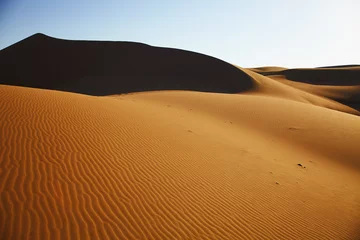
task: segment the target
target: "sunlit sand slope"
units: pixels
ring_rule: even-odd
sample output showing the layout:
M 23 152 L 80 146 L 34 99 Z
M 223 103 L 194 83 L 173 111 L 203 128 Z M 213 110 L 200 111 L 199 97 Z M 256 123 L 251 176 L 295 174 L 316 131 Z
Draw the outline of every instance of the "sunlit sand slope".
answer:
M 356 239 L 360 233 L 360 147 L 360 120 L 357 116 L 312 105 L 273 96 L 226 94 L 172 91 L 140 93 L 108 97 L 96 97 L 70 93 L 0 85 L 0 239 L 289 239 Z

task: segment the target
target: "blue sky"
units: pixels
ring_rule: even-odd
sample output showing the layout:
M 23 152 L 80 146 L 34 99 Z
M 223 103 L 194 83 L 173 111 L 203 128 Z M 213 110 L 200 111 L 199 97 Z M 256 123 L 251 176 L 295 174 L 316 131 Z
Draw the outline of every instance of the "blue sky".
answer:
M 143 42 L 151 45 L 178 48 L 204 53 L 244 67 L 266 66 L 307 67 L 347 64 L 360 64 L 360 0 L 344 0 L 340 1 L 326 0 L 301 1 L 297 0 L 255 0 L 251 1 L 229 0 L 111 0 L 0 0 L 0 50 L 35 33 L 40 32 L 57 38 L 74 39 L 127 41 Z

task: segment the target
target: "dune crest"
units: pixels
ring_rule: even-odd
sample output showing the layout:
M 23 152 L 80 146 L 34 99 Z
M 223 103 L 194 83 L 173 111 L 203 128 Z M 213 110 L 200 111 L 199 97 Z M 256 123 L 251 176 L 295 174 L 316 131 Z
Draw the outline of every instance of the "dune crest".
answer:
M 99 96 L 124 93 L 157 90 L 186 90 L 231 93 L 242 92 L 252 87 L 252 82 L 247 75 L 240 71 L 230 64 L 215 58 L 201 54 L 184 50 L 156 47 L 140 43 L 128 42 L 82 41 L 65 40 L 53 38 L 40 34 L 36 34 L 0 51 L 0 84 L 13 85 L 73 92 Z

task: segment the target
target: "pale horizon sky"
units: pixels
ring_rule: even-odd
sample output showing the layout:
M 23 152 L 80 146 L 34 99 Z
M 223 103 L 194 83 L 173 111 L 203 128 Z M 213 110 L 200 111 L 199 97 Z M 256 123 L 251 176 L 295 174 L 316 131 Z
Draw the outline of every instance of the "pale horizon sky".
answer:
M 85 40 L 135 41 L 157 46 L 183 49 L 203 53 L 243 67 L 275 66 L 292 67 L 314 67 L 353 64 L 360 64 L 360 0 L 345 0 L 341 1 L 325 0 L 303 1 L 295 0 L 291 1 L 279 0 L 270 1 L 260 0 L 249 1 L 233 0 L 214 1 L 210 0 L 185 0 L 181 1 L 161 0 L 148 1 L 142 0 L 123 1 L 75 0 L 0 0 L 0 50 L 38 32 L 57 38 Z

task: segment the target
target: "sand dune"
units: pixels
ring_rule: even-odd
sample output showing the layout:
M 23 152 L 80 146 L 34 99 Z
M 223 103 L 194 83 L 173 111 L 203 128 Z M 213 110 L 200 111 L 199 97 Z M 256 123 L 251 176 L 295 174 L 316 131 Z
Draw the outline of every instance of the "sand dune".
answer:
M 258 79 L 267 79 L 265 80 L 257 80 L 273 85 L 275 84 L 270 79 L 275 80 L 280 83 L 281 88 L 284 88 L 283 84 L 307 93 L 318 96 L 316 99 L 319 97 L 326 99 L 326 102 L 337 102 L 336 104 L 332 103 L 329 108 L 359 115 L 360 107 L 360 67 L 356 65 L 352 66 L 342 66 L 328 67 L 309 69 L 285 69 L 270 67 L 247 69 L 247 71 L 255 72 Z M 328 104 L 324 105 L 323 103 L 319 104 L 318 100 L 314 100 L 309 101 L 320 106 L 328 106 Z M 341 105 L 346 105 L 352 109 L 347 108 Z M 295 94 L 296 98 L 299 94 Z M 311 95 L 305 94 L 309 97 Z M 315 98 L 313 96 L 309 98 Z M 324 102 L 322 99 L 320 102 Z
M 293 81 L 321 85 L 339 85 L 343 86 L 356 85 L 360 85 L 360 81 L 359 77 L 360 73 L 360 66 L 347 66 L 345 67 L 328 67 L 322 68 L 300 69 L 293 69 L 265 68 L 259 68 L 262 70 L 253 69 L 249 69 L 264 75 L 284 75 L 288 79 Z
M 300 239 L 350 238 L 359 233 L 360 166 L 359 155 L 360 126 L 358 117 L 296 102 L 286 102 L 279 99 L 268 97 L 196 93 L 192 92 L 156 92 L 113 97 L 97 97 L 16 87 L 2 86 L 0 90 L 2 119 L 1 132 L 2 138 L 1 167 L 3 171 L 1 181 L 2 204 L 1 225 L 4 239 L 37 238 L 131 238 L 210 238 L 214 239 L 255 238 L 277 238 L 290 239 L 295 236 Z M 303 164 L 306 168 L 298 167 L 298 163 Z
M 41 35 L 35 35 L 0 52 L 0 64 L 10 60 L 6 65 L 0 65 L 0 221 L 0 239 L 358 239 L 360 231 L 360 124 L 359 111 L 349 103 L 359 103 L 359 85 L 356 81 L 357 67 L 348 66 L 318 69 L 305 69 L 292 80 L 286 72 L 293 70 L 276 67 L 244 69 L 207 56 L 180 50 L 166 49 L 131 43 L 73 41 L 54 39 Z M 35 52 L 43 57 L 38 61 L 30 61 Z M 343 81 L 341 76 L 352 76 Z M 310 80 L 302 79 L 310 74 Z M 330 71 L 337 71 L 334 77 Z
M 360 110 L 360 85 L 348 86 L 324 85 L 317 85 L 292 81 L 287 79 L 282 75 L 275 75 L 270 78 L 277 80 L 283 84 L 288 85 L 306 92 L 329 99 L 336 101 L 357 110 L 358 113 Z
M 256 95 L 260 95 L 271 96 L 294 101 L 306 103 L 331 109 L 356 115 L 360 115 L 360 111 L 352 107 L 355 105 L 345 104 L 351 102 L 348 100 L 353 99 L 352 103 L 356 103 L 357 99 L 358 89 L 356 86 L 343 87 L 337 86 L 331 86 L 332 91 L 320 90 L 317 85 L 312 85 L 307 87 L 299 87 L 302 83 L 290 81 L 286 82 L 283 80 L 283 76 L 275 75 L 271 77 L 262 75 L 247 69 L 239 68 L 251 77 L 254 83 L 254 87 L 245 93 Z M 331 97 L 330 93 L 339 97 Z M 348 94 L 352 91 L 353 95 Z M 330 94 L 326 94 L 327 91 Z
M 60 90 L 93 95 L 105 95 L 154 90 L 192 90 L 199 91 L 233 93 L 243 91 L 251 87 L 252 82 L 246 75 L 231 65 L 218 59 L 200 54 L 183 50 L 155 47 L 139 43 L 123 42 L 74 41 L 57 39 L 41 34 L 36 34 L 1 51 L 0 52 L 0 84 L 32 87 L 46 89 Z

